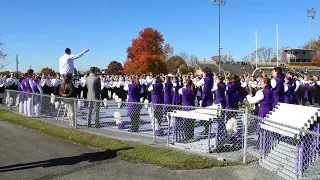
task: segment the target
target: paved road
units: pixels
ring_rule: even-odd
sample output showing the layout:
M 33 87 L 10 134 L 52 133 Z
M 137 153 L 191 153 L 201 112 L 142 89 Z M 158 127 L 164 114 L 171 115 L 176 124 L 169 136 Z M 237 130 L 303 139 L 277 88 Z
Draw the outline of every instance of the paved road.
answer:
M 178 171 L 173 171 L 151 165 L 130 163 L 120 160 L 116 157 L 117 151 L 106 151 L 94 150 L 67 142 L 63 140 L 52 137 L 0 121 L 0 179 L 3 180 L 55 179 L 64 180 L 104 180 L 106 179 L 119 180 L 186 180 L 190 179 L 213 180 L 251 180 L 276 179 L 254 165 L 222 168 L 217 168 L 202 170 Z

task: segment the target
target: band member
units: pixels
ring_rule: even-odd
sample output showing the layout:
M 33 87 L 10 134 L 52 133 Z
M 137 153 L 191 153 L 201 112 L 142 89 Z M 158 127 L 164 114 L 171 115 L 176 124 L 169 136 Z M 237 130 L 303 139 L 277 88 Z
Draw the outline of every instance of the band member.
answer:
M 41 108 L 42 95 L 33 95 L 33 104 L 35 115 L 36 118 L 40 116 Z M 41 78 L 42 77 L 38 76 L 34 79 L 34 81 L 32 85 L 33 93 L 38 93 L 43 94 L 43 92 L 41 84 L 40 85 Z
M 213 103 L 213 95 L 211 89 L 212 91 L 213 85 L 213 76 L 212 72 L 210 68 L 205 68 L 205 73 L 206 71 L 205 77 L 203 79 L 204 83 L 203 84 L 202 98 L 202 102 L 201 106 L 204 107 L 211 106 Z
M 152 99 L 152 103 L 155 104 L 163 104 L 163 85 L 160 76 L 157 76 L 153 84 L 152 83 L 148 89 L 152 94 L 151 95 Z M 161 125 L 162 117 L 162 106 L 156 105 L 154 105 L 154 116 L 157 121 L 157 122 L 159 126 Z M 159 133 L 161 133 L 160 131 Z
M 146 77 L 146 87 L 148 90 L 150 86 L 151 87 L 152 82 L 153 84 L 154 79 L 152 74 L 150 72 L 150 75 Z M 150 103 L 152 99 L 152 95 L 151 91 L 147 91 L 148 93 L 147 94 L 147 98 Z
M 174 80 L 173 87 L 173 92 L 174 90 L 172 104 L 175 105 L 179 105 L 180 103 L 180 95 L 178 91 L 179 91 L 179 90 L 182 86 L 182 85 L 179 80 L 179 77 L 176 76 Z
M 189 79 L 185 84 L 185 87 L 179 89 L 179 94 L 183 95 L 182 96 L 182 105 L 185 106 L 195 106 L 194 101 L 196 96 L 195 87 L 192 81 L 192 80 Z M 192 119 L 185 119 L 185 120 L 179 120 L 177 126 L 182 132 L 186 132 L 185 137 L 182 138 L 186 140 L 186 141 L 190 140 L 194 138 L 194 126 L 195 121 Z M 193 110 L 190 108 L 185 107 L 181 110 L 188 111 Z M 186 122 L 184 123 L 183 121 L 184 121 Z
M 294 83 L 292 83 L 292 79 L 291 77 L 287 77 L 285 78 L 284 91 L 284 103 L 293 104 L 294 104 L 294 89 L 295 91 Z
M 60 73 L 56 73 L 56 78 L 54 79 L 52 79 L 51 83 L 51 87 L 53 87 L 54 91 L 53 89 L 53 94 L 55 95 L 59 95 L 59 91 L 60 87 L 63 83 L 63 81 L 60 76 Z
M 273 99 L 273 94 L 272 90 L 270 86 L 270 80 L 266 78 L 263 78 L 261 81 L 261 87 L 262 89 L 258 91 L 254 97 L 250 96 L 252 95 L 247 95 L 248 102 L 251 104 L 254 104 L 260 102 L 260 104 L 258 116 L 262 118 L 266 117 L 266 116 L 272 109 L 273 104 L 272 104 L 274 97 Z
M 238 109 L 239 104 L 240 100 L 240 93 L 241 85 L 239 76 L 235 75 L 233 77 L 233 84 L 235 87 L 235 109 Z
M 274 108 L 279 102 L 283 102 L 284 94 L 284 83 L 282 71 L 282 68 L 278 67 L 275 67 L 272 72 L 273 78 L 271 81 L 271 85 L 273 94 L 273 104 L 272 108 Z
M 102 76 L 100 77 L 101 81 L 101 98 L 102 100 L 107 99 L 108 95 L 108 90 L 109 82 L 107 82 L 105 77 Z
M 23 83 L 24 79 L 22 76 L 19 80 L 18 85 L 19 96 L 18 94 L 19 98 L 19 113 L 23 114 L 21 113 L 25 112 L 23 111 L 24 109 L 24 100 L 26 96 L 25 95 L 23 92 L 24 91 L 24 87 Z
M 31 69 L 29 69 L 26 74 L 27 75 L 23 82 L 25 87 L 24 88 L 24 92 L 26 93 L 26 97 L 24 103 L 24 110 L 25 115 L 30 116 L 33 114 L 32 109 L 32 96 L 33 95 L 29 94 L 33 92 L 33 85 L 32 87 L 33 82 L 32 78 L 33 74 L 34 71 Z
M 223 82 L 224 80 L 222 76 L 218 76 L 217 78 L 217 82 L 216 85 L 217 83 L 216 98 L 216 104 L 221 104 L 221 106 L 224 110 L 225 109 L 227 105 L 226 100 L 225 94 L 226 90 L 226 84 Z
M 14 75 L 14 73 L 10 73 L 10 77 L 7 79 L 6 80 L 7 88 L 13 90 L 17 90 L 18 86 L 18 81 Z
M 133 104 L 139 102 L 140 102 L 140 98 L 143 96 L 144 92 L 142 87 L 139 82 L 138 78 L 137 76 L 132 78 L 132 83 L 127 84 L 124 88 L 126 90 L 128 90 L 128 96 L 129 94 L 128 103 L 129 101 L 128 108 L 128 116 L 130 116 L 132 124 L 130 129 L 129 131 L 133 132 L 137 132 L 139 131 L 140 113 L 142 106 L 143 105 L 137 104 Z
M 172 93 L 173 85 L 171 81 L 171 78 L 167 76 L 165 79 L 164 88 L 164 104 L 168 104 L 171 105 L 172 103 Z
M 294 104 L 299 104 L 299 97 L 298 90 L 300 85 L 300 81 L 297 78 L 298 75 L 296 75 L 292 72 L 288 72 L 287 76 L 291 78 L 292 79 L 291 81 L 292 87 L 294 87 L 293 97 L 292 102 Z
M 227 79 L 226 83 L 227 81 L 226 87 L 227 85 L 226 90 L 226 100 L 227 104 L 226 109 L 233 109 L 237 108 L 235 106 L 236 102 L 236 98 L 235 94 L 236 88 L 235 84 L 233 82 L 233 78 L 231 76 L 227 76 L 226 79 Z
M 48 76 L 47 72 L 44 72 L 42 76 L 42 78 L 40 82 L 44 94 L 50 94 L 54 92 L 54 87 L 53 87 L 51 82 Z

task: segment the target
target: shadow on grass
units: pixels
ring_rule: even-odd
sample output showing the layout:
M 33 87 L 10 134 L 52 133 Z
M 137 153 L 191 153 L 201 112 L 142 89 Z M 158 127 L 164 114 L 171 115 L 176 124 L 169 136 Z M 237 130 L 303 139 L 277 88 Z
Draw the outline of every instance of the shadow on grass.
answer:
M 58 166 L 73 165 L 86 161 L 92 163 L 114 158 L 117 157 L 117 153 L 118 151 L 129 150 L 133 148 L 131 147 L 127 148 L 125 148 L 114 150 L 108 150 L 101 152 L 86 153 L 76 156 L 64 157 L 52 159 L 41 161 L 26 163 L 18 164 L 7 166 L 0 167 L 0 172 L 5 172 L 30 169 L 42 167 L 43 168 L 56 167 Z

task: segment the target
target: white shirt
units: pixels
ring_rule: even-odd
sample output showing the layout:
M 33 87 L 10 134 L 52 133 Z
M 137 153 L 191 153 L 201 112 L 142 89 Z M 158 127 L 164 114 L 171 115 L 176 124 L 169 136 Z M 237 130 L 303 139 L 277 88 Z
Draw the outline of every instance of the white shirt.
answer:
M 62 84 L 63 84 L 63 80 L 62 79 L 54 78 L 56 79 L 52 79 L 51 84 L 51 86 L 56 87 Z
M 299 88 L 300 84 L 300 81 L 296 80 L 296 87 L 294 91 L 296 92 Z
M 276 87 L 277 83 L 275 79 L 273 79 L 275 78 L 271 79 L 271 87 L 274 89 Z
M 6 80 L 7 86 L 9 86 L 9 87 L 15 84 L 17 84 L 17 80 L 14 78 L 11 77 Z
M 73 74 L 74 72 L 74 60 L 79 58 L 85 54 L 86 52 L 84 51 L 79 54 L 77 55 L 72 55 L 64 54 L 64 55 L 60 57 L 59 62 L 60 74 L 64 74 L 62 75 L 69 74 Z
M 40 83 L 37 85 L 38 91 L 39 89 L 40 94 L 43 94 L 43 92 L 41 84 Z
M 259 102 L 263 100 L 264 98 L 264 96 L 262 90 L 258 90 L 260 91 L 257 91 L 255 96 L 253 98 L 251 95 L 247 95 L 247 99 L 250 104 L 254 104 Z

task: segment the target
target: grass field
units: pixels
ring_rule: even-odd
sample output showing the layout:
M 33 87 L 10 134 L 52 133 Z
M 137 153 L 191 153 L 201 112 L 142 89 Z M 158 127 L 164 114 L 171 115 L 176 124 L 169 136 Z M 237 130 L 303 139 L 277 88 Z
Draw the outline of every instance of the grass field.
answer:
M 38 120 L 34 118 L 30 118 L 16 114 L 6 110 L 0 109 L 0 120 L 4 121 L 37 131 L 38 132 L 59 138 L 77 144 L 93 148 L 97 148 L 103 150 L 109 150 L 126 149 L 128 150 L 116 152 L 118 158 L 132 162 L 136 162 L 152 164 L 171 169 L 196 169 L 236 165 L 240 164 L 236 162 L 220 161 L 213 159 L 190 154 L 165 148 L 159 148 L 128 142 L 113 139 L 96 135 L 73 129 L 68 129 L 55 125 Z

